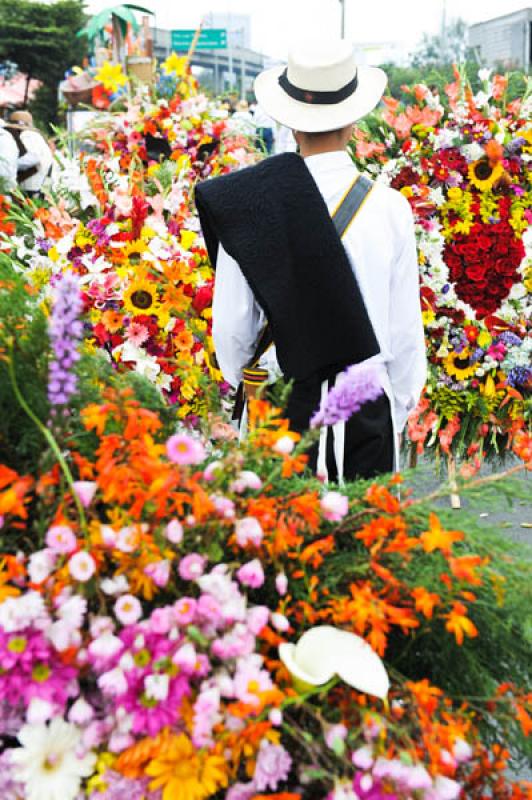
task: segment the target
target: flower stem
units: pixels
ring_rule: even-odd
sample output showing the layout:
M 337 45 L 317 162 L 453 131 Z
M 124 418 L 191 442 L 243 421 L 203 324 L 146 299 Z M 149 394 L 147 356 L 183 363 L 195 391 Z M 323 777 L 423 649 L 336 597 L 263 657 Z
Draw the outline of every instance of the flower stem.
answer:
M 48 429 L 35 414 L 27 403 L 19 388 L 14 368 L 13 350 L 11 346 L 8 362 L 8 367 L 11 384 L 16 398 L 20 406 L 27 415 L 34 423 L 45 438 L 56 458 L 60 466 L 69 487 L 78 512 L 79 517 L 80 527 L 85 531 L 87 524 L 84 510 L 80 500 L 74 488 L 74 480 L 72 474 L 55 438 Z

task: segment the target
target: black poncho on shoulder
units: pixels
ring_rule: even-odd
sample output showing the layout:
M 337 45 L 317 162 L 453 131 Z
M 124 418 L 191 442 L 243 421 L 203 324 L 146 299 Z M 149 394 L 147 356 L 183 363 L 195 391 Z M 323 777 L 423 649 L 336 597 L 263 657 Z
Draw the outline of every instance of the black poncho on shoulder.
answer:
M 330 377 L 349 365 L 360 362 L 378 353 L 379 347 L 357 282 L 324 200 L 303 159 L 297 154 L 289 153 L 266 159 L 255 166 L 198 184 L 195 195 L 198 212 L 211 263 L 216 267 L 219 244 L 235 259 L 271 325 L 279 364 L 288 379 L 303 380 L 311 376 Z

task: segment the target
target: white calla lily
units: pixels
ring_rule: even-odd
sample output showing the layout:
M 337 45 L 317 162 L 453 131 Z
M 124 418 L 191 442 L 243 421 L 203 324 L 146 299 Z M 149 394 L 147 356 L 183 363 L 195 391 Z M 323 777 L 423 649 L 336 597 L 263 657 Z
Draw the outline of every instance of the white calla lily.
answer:
M 279 648 L 280 658 L 288 670 L 296 679 L 312 686 L 317 686 L 327 683 L 336 674 L 346 683 L 359 691 L 385 699 L 389 689 L 389 679 L 381 659 L 365 640 L 355 634 L 329 626 L 317 626 L 306 631 L 296 644 L 282 643 Z

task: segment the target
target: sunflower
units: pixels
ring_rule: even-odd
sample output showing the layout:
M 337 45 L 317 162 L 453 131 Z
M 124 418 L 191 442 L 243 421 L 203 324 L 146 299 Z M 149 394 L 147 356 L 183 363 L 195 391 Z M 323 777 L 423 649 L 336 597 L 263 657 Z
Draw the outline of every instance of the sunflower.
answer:
M 145 279 L 134 280 L 127 288 L 124 292 L 123 299 L 124 309 L 134 315 L 155 313 L 158 307 L 157 299 L 157 290 L 153 283 Z
M 494 185 L 504 174 L 504 166 L 499 162 L 493 164 L 486 158 L 482 158 L 470 164 L 468 170 L 468 176 L 472 185 L 482 192 L 489 191 Z
M 126 246 L 122 249 L 123 254 L 129 261 L 133 265 L 141 262 L 143 253 L 148 250 L 146 243 L 141 239 L 137 239 L 136 241 L 128 242 Z
M 448 375 L 456 377 L 457 380 L 465 380 L 471 377 L 475 374 L 478 365 L 476 361 L 471 362 L 471 351 L 466 347 L 461 353 L 452 352 L 444 359 L 443 364 Z
M 197 751 L 186 734 L 170 735 L 154 759 L 146 766 L 145 773 L 154 779 L 150 784 L 150 789 L 155 790 L 163 788 L 162 800 L 202 800 L 213 795 L 217 790 L 227 785 L 226 761 L 223 757 L 205 752 Z

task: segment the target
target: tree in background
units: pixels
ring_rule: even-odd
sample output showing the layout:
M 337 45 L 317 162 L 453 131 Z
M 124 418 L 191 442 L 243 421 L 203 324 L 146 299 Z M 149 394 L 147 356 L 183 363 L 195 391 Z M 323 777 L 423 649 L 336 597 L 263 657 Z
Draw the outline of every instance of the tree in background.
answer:
M 423 68 L 439 67 L 453 63 L 464 63 L 470 55 L 470 49 L 468 43 L 468 25 L 463 19 L 456 19 L 446 25 L 440 34 L 433 35 L 424 33 L 420 43 L 413 54 L 412 66 Z
M 57 122 L 58 110 L 58 86 L 68 68 L 82 60 L 86 53 L 86 40 L 76 37 L 77 32 L 83 27 L 86 18 L 83 9 L 83 0 L 57 0 L 53 3 L 47 4 L 30 0 L 0 0 L 0 62 L 14 61 L 22 73 L 26 75 L 28 88 L 30 79 L 37 79 L 43 83 L 31 105 L 37 122 L 44 126 Z

